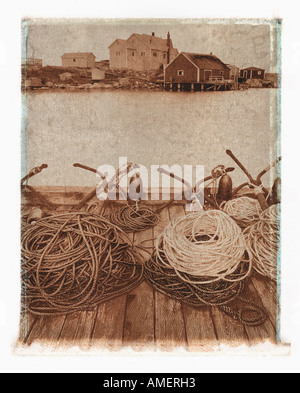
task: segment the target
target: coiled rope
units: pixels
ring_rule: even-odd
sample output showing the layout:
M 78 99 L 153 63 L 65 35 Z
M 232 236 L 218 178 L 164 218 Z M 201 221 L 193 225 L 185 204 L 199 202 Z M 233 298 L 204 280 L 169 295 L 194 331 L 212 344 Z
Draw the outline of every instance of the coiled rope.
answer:
M 22 290 L 25 306 L 33 313 L 43 315 L 51 315 L 66 314 L 81 310 L 92 308 L 103 302 L 129 291 L 139 285 L 143 278 L 143 268 L 140 257 L 131 244 L 123 240 L 118 229 L 103 217 L 85 212 L 72 212 L 57 214 L 38 220 L 36 224 L 23 232 L 22 241 Z
M 137 232 L 145 230 L 158 224 L 159 220 L 159 214 L 152 209 L 144 205 L 139 206 L 137 202 L 135 205 L 130 205 L 128 204 L 112 212 L 109 216 L 109 220 L 115 225 L 120 228 L 125 232 Z
M 237 225 L 227 214 L 217 210 L 210 210 L 179 217 L 169 223 L 169 224 L 157 239 L 155 251 L 145 265 L 145 276 L 148 282 L 158 290 L 166 295 L 194 306 L 220 306 L 225 312 L 245 325 L 255 326 L 264 322 L 266 318 L 265 311 L 248 300 L 241 299 L 248 305 L 239 311 L 232 310 L 227 304 L 240 296 L 244 286 L 244 281 L 251 272 L 252 262 L 248 254 L 244 238 L 241 230 Z M 245 311 L 254 312 L 255 316 L 247 317 Z
M 253 259 L 253 267 L 257 272 L 274 280 L 277 280 L 277 265 L 279 237 L 280 236 L 279 229 L 277 211 L 277 205 L 273 205 L 261 213 L 258 222 L 244 230 L 244 235 L 248 248 L 249 252 Z
M 254 224 L 259 221 L 259 217 L 262 212 L 260 205 L 257 199 L 250 198 L 245 196 L 237 198 L 228 201 L 221 205 L 221 209 L 225 212 L 232 218 L 233 218 L 240 227 L 245 228 L 249 226 Z

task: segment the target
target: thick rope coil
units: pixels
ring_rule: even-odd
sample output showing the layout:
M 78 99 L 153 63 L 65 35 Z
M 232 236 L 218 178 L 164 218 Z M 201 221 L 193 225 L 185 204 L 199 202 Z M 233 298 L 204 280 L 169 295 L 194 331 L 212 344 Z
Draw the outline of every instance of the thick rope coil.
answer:
M 232 199 L 222 204 L 221 205 L 222 210 L 228 214 L 232 218 L 233 218 L 240 227 L 245 228 L 249 226 L 254 224 L 259 221 L 259 217 L 262 212 L 260 205 L 257 199 L 253 199 L 246 196 Z
M 156 252 L 159 257 L 162 250 L 169 263 L 175 270 L 180 277 L 182 272 L 195 276 L 194 283 L 203 284 L 208 284 L 223 279 L 227 281 L 229 276 L 232 281 L 231 274 L 235 271 L 243 259 L 245 254 L 246 246 L 241 230 L 227 214 L 217 210 L 210 210 L 179 217 L 172 221 L 158 237 L 156 244 Z M 247 273 L 237 279 L 239 281 L 244 279 L 249 275 L 252 263 L 248 261 L 249 268 Z
M 109 216 L 109 220 L 115 225 L 120 228 L 125 232 L 137 232 L 145 230 L 158 224 L 159 220 L 159 215 L 155 211 L 148 207 L 144 205 L 130 205 L 128 204 L 112 212 Z
M 143 269 L 140 256 L 129 242 L 124 241 L 120 234 L 120 230 L 103 217 L 85 212 L 72 212 L 57 214 L 38 220 L 34 226 L 29 227 L 23 232 L 22 241 L 22 284 L 23 306 L 33 313 L 43 315 L 49 315 L 66 314 L 94 307 L 103 302 L 129 291 L 138 286 L 143 279 Z
M 173 219 L 157 239 L 155 251 L 145 265 L 145 276 L 148 282 L 159 291 L 170 297 L 194 306 L 220 306 L 222 310 L 244 325 L 255 326 L 262 324 L 266 318 L 265 311 L 250 301 L 241 299 L 247 306 L 238 311 L 234 311 L 228 304 L 239 297 L 243 289 L 245 280 L 251 272 L 252 262 L 248 254 L 245 241 L 241 230 L 237 225 L 227 214 L 217 210 L 209 210 L 180 217 Z M 251 312 L 251 316 L 247 317 L 247 312 Z
M 274 280 L 278 279 L 277 278 L 278 246 L 279 244 L 280 236 L 277 211 L 277 205 L 273 205 L 260 214 L 260 220 L 255 224 L 245 229 L 244 235 L 248 248 L 250 254 L 253 258 L 253 267 L 257 272 Z

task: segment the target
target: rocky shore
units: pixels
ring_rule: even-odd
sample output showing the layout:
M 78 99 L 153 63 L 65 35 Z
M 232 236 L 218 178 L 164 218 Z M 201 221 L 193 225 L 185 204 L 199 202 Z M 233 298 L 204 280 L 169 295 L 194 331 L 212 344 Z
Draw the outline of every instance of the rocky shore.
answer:
M 132 90 L 136 89 L 159 90 L 163 90 L 163 75 L 162 70 L 145 72 L 130 70 L 111 70 L 109 67 L 109 60 L 97 62 L 97 68 L 93 69 L 88 68 L 84 68 L 53 66 L 22 66 L 22 91 L 33 90 L 56 90 L 79 91 L 110 89 L 123 89 Z M 277 87 L 277 80 L 271 73 L 270 77 L 266 77 L 264 80 L 254 79 L 245 80 L 239 84 L 239 89 L 244 90 L 251 88 L 268 88 Z
M 72 67 L 68 68 L 56 66 L 47 66 L 43 67 L 33 66 L 22 67 L 22 90 L 39 90 L 62 89 L 71 91 L 82 90 L 105 89 L 163 89 L 163 75 L 161 71 L 155 72 L 141 72 L 130 70 L 110 70 L 108 66 L 108 61 L 103 61 L 98 70 L 102 71 L 100 80 L 95 77 L 91 69 L 80 68 Z

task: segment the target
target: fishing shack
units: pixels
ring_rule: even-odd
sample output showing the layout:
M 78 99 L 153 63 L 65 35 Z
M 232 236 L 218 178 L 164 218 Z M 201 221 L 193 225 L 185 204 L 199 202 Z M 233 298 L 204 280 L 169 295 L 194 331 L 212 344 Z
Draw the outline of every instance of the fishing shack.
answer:
M 244 80 L 253 79 L 264 79 L 265 77 L 265 70 L 261 68 L 253 67 L 249 67 L 240 70 L 240 77 L 246 79 Z
M 91 68 L 95 68 L 95 60 L 96 56 L 91 52 L 78 52 L 76 53 L 66 53 L 61 56 L 62 62 L 62 67 L 74 67 Z
M 174 88 L 180 90 L 207 90 L 211 89 L 218 90 L 222 87 L 226 90 L 230 85 L 230 68 L 216 56 L 212 54 L 205 54 L 181 52 L 177 57 L 164 68 L 164 80 L 165 88 L 174 90 Z

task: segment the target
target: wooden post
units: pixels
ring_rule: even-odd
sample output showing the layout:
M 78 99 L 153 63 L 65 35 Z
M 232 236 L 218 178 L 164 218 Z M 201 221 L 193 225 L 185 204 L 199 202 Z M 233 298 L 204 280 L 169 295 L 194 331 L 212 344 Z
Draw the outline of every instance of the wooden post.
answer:
M 194 89 L 194 83 L 192 83 L 191 86 L 191 90 L 193 93 Z
M 174 84 L 170 83 L 170 90 L 173 91 L 173 85 Z
M 214 84 L 213 90 L 216 91 L 216 84 Z
M 179 82 L 177 85 L 177 91 L 180 91 L 181 87 L 181 84 Z
M 201 87 L 201 91 L 204 91 L 204 84 L 202 82 Z

